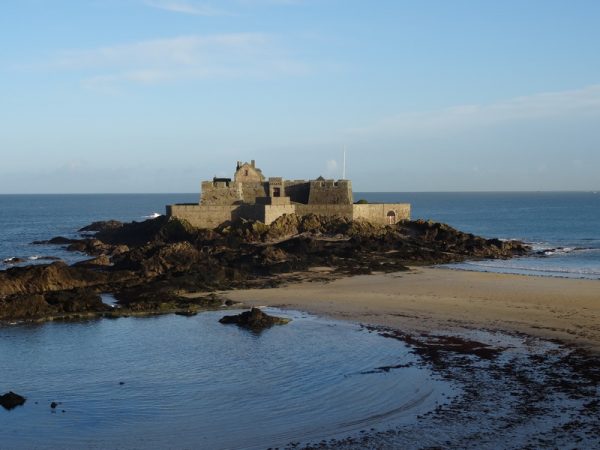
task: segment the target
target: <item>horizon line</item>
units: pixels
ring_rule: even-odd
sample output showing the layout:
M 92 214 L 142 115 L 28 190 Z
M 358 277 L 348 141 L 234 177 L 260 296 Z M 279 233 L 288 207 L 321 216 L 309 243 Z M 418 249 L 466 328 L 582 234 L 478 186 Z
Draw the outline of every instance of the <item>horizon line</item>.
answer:
M 596 189 L 538 190 L 447 190 L 401 191 L 354 191 L 353 194 L 373 194 L 404 193 L 408 194 L 429 193 L 596 193 L 600 192 L 600 188 Z M 51 192 L 35 193 L 0 193 L 0 196 L 19 195 L 83 195 L 201 195 L 197 192 Z

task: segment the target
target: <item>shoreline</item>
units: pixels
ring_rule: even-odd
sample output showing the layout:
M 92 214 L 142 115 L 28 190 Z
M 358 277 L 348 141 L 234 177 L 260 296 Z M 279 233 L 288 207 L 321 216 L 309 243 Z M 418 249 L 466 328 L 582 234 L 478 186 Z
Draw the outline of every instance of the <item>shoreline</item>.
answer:
M 305 311 L 309 313 L 374 326 L 383 326 L 414 333 L 451 332 L 458 333 L 480 329 L 524 334 L 549 340 L 555 340 L 600 353 L 600 285 L 597 280 L 558 278 L 527 275 L 505 274 L 413 266 L 410 271 L 345 277 L 330 280 L 317 278 L 268 289 L 248 289 L 220 291 L 219 294 L 248 306 L 268 306 Z

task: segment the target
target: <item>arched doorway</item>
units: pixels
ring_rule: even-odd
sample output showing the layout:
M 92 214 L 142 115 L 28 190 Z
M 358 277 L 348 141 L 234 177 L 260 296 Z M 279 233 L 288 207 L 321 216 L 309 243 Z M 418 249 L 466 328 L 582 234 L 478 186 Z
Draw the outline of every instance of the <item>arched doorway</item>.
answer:
M 396 215 L 395 211 L 392 210 L 387 213 L 387 220 L 388 224 L 395 224 L 396 222 Z

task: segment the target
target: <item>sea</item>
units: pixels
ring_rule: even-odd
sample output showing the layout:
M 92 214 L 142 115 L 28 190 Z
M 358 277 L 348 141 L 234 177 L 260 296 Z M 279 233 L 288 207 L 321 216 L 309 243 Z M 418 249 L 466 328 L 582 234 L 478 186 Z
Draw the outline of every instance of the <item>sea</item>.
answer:
M 324 439 L 343 438 L 400 426 L 420 426 L 419 418 L 461 396 L 461 387 L 422 364 L 404 342 L 385 338 L 356 324 L 315 317 L 301 312 L 266 308 L 268 313 L 291 318 L 291 323 L 258 333 L 218 323 L 225 311 L 209 311 L 190 317 L 171 315 L 153 317 L 0 325 L 0 395 L 11 390 L 27 397 L 26 404 L 10 411 L 0 408 L 0 448 L 23 449 L 46 449 L 115 448 L 138 449 L 188 448 L 231 449 L 297 448 L 299 442 L 320 445 Z M 522 240 L 533 245 L 537 255 L 503 261 L 474 261 L 448 266 L 453 269 L 515 273 L 539 276 L 600 279 L 600 195 L 592 192 L 535 193 L 355 193 L 355 200 L 363 198 L 371 202 L 411 202 L 413 218 L 446 222 L 458 229 L 487 237 Z M 60 246 L 32 244 L 56 236 L 79 237 L 78 229 L 97 220 L 141 221 L 163 214 L 165 204 L 196 202 L 197 194 L 0 195 L 0 261 L 3 269 L 14 265 L 17 257 L 25 264 L 47 262 L 49 257 L 75 262 L 86 255 L 68 252 Z M 431 428 L 403 437 L 406 448 L 442 447 L 447 435 Z
M 490 238 L 517 239 L 530 244 L 536 252 L 533 256 L 503 260 L 472 261 L 444 266 L 455 269 L 556 277 L 600 279 L 600 192 L 420 192 L 400 192 L 394 193 L 354 192 L 355 200 L 364 199 L 370 202 L 407 202 L 412 204 L 412 217 L 448 223 L 457 229 Z M 55 236 L 79 237 L 78 229 L 94 221 L 112 219 L 124 221 L 142 221 L 165 213 L 165 204 L 198 202 L 198 194 L 87 194 L 83 195 L 0 195 L 0 268 L 10 267 L 19 258 L 25 264 L 48 261 L 44 257 L 56 257 L 71 262 L 84 259 L 85 255 L 69 252 L 57 246 L 31 245 L 33 241 L 45 240 Z

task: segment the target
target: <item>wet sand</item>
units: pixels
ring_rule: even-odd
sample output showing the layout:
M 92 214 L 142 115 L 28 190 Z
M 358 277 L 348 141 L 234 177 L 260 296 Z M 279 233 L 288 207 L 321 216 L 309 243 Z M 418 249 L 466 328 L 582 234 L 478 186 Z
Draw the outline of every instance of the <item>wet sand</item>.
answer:
M 373 325 L 382 325 L 409 332 L 458 331 L 466 329 L 481 329 L 519 332 L 548 339 L 556 339 L 600 352 L 600 281 L 566 279 L 460 271 L 435 268 L 412 268 L 410 272 L 357 276 L 329 281 L 307 281 L 278 288 L 229 291 L 224 293 L 227 297 L 251 306 L 265 305 L 306 311 L 311 313 Z

